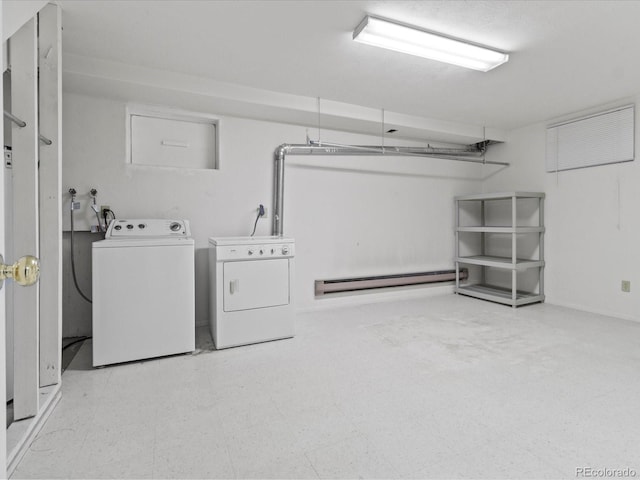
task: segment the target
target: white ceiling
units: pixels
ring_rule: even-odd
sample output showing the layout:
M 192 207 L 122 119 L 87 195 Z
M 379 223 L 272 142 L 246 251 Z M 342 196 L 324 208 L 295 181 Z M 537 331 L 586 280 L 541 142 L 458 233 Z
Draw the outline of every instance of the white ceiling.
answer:
M 498 128 L 507 130 L 608 103 L 640 92 L 640 1 L 282 1 L 274 0 L 252 1 L 94 1 L 60 0 L 63 11 L 63 52 L 191 75 L 278 92 L 314 97 L 424 117 Z M 367 13 L 390 18 L 504 50 L 510 53 L 510 62 L 486 74 L 352 42 L 352 31 Z

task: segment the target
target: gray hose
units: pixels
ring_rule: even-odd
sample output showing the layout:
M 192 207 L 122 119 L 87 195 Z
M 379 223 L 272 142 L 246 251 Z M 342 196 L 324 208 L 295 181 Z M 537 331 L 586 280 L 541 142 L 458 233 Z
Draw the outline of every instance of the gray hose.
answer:
M 71 252 L 70 256 L 71 258 L 71 262 L 72 274 L 75 287 L 78 292 L 83 299 L 92 304 L 92 300 L 86 295 L 82 291 L 79 286 L 77 279 L 75 267 L 74 250 L 74 213 L 72 208 L 70 211 L 70 223 L 71 227 L 70 242 Z

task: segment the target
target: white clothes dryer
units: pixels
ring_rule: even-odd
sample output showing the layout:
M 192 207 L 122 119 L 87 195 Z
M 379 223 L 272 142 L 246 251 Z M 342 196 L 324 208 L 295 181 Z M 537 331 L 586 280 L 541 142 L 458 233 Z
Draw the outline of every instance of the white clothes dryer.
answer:
M 294 272 L 294 253 L 295 245 L 293 239 L 273 236 L 261 237 L 230 237 L 209 239 L 210 305 L 210 328 L 215 347 L 219 349 L 273 340 L 293 337 L 295 332 L 294 323 L 294 305 L 292 291 Z
M 104 240 L 93 243 L 92 250 L 93 320 L 93 367 L 188 352 L 195 350 L 195 272 L 194 243 L 187 220 L 137 219 L 133 220 L 115 220 L 110 224 Z

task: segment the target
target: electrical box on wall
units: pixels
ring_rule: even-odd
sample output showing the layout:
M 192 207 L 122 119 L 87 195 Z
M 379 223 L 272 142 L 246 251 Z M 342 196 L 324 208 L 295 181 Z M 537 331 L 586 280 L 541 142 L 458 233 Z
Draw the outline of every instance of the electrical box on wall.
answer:
M 176 112 L 169 110 L 164 111 L 157 109 L 130 106 L 127 110 L 128 159 L 131 164 L 136 165 L 196 169 L 217 169 L 219 124 L 217 119 L 193 113 Z

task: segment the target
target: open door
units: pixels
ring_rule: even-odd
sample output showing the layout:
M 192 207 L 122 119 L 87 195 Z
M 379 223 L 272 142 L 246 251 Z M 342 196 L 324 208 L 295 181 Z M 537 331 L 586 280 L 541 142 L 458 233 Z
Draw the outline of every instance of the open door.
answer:
M 2 47 L 3 72 L 9 68 L 9 95 L 0 98 L 3 104 L 3 145 L 11 144 L 12 169 L 0 164 L 0 254 L 4 254 L 4 263 L 11 264 L 25 256 L 47 256 L 42 265 L 46 280 L 46 288 L 41 289 L 33 273 L 41 268 L 34 263 L 22 261 L 16 269 L 0 270 L 0 276 L 12 277 L 21 285 L 32 284 L 26 288 L 11 285 L 11 307 L 7 312 L 7 285 L 0 289 L 0 394 L 6 398 L 7 367 L 11 367 L 13 376 L 13 416 L 16 422 L 0 434 L 0 478 L 10 474 L 60 398 L 61 318 L 61 207 L 60 203 L 61 143 L 61 11 L 59 6 L 42 1 L 8 3 L 0 1 L 5 28 Z M 13 365 L 7 365 L 6 339 L 7 323 L 13 321 Z M 0 419 L 6 425 L 7 411 L 3 409 Z M 3 73 L 0 85 L 4 94 L 6 78 Z
M 37 17 L 28 20 L 9 40 L 11 83 L 11 111 L 4 117 L 11 120 L 12 182 L 15 199 L 10 206 L 12 211 L 12 223 L 7 225 L 13 244 L 12 258 L 6 258 L 7 262 L 12 262 L 19 257 L 27 255 L 39 256 L 38 227 L 38 194 L 37 190 L 39 154 L 37 48 Z M 7 318 L 8 322 L 13 320 L 14 386 L 13 417 L 18 420 L 35 416 L 39 410 L 39 349 L 38 345 L 39 331 L 39 292 L 37 288 L 13 288 L 13 319 Z
M 6 398 L 6 363 L 5 340 L 5 327 L 6 323 L 5 306 L 5 292 L 3 288 L 0 292 L 0 398 Z M 3 425 L 6 425 L 6 410 L 0 407 L 0 477 L 6 477 L 7 468 L 6 455 L 7 450 L 6 439 L 6 430 Z M 0 166 L 0 252 L 4 251 L 5 246 L 4 241 L 5 236 L 4 215 L 4 166 Z M 0 58 L 3 69 L 6 62 L 4 47 L 0 49 Z M 4 115 L 2 121 L 2 129 L 0 133 L 4 146 Z M 0 20 L 0 38 L 4 38 L 3 31 L 3 22 Z M 0 89 L 4 92 L 3 83 L 3 75 L 0 75 Z M 0 94 L 0 106 L 4 107 L 3 96 Z

